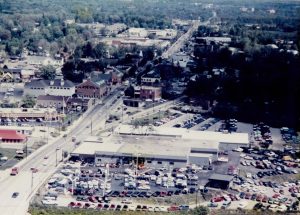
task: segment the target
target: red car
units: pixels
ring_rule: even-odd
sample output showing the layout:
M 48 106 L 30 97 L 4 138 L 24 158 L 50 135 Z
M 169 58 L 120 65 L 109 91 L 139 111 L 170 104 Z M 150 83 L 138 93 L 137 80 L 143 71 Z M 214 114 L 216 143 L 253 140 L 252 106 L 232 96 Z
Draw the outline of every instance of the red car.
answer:
M 262 200 L 262 202 L 268 202 L 269 198 L 265 195 Z
M 245 198 L 246 199 L 250 199 L 252 195 L 250 193 L 246 193 Z
M 103 208 L 103 204 L 98 204 L 97 207 L 97 209 L 102 209 Z
M 74 202 L 70 202 L 68 206 L 71 207 L 75 207 L 76 205 L 76 203 Z
M 280 197 L 280 194 L 279 193 L 275 193 L 272 197 L 272 198 L 276 198 Z
M 167 192 L 162 191 L 161 193 L 160 191 L 160 197 L 164 197 L 167 196 Z
M 258 195 L 256 198 L 256 201 L 260 202 L 261 200 L 262 202 L 263 196 L 262 195 Z
M 179 207 L 174 205 L 175 206 L 170 206 L 168 209 L 168 211 L 178 211 L 179 209 Z
M 91 196 L 87 199 L 89 199 L 89 201 L 94 203 L 98 201 L 97 200 L 94 196 Z
M 79 202 L 77 202 L 75 206 L 77 208 L 81 208 L 82 206 L 83 205 Z
M 114 210 L 116 206 L 113 204 L 111 204 L 109 210 Z
M 224 200 L 225 199 L 221 196 L 217 196 L 218 197 L 214 197 L 212 200 L 211 198 L 211 202 L 220 202 Z

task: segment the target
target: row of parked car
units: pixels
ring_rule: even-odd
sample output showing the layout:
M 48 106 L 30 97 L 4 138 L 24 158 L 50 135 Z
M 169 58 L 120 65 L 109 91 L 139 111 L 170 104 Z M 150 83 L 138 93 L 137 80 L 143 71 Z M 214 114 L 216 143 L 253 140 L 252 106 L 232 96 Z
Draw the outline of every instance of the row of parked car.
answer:
M 169 206 L 164 206 L 160 205 L 160 206 L 140 205 L 135 205 L 125 200 L 121 203 L 117 204 L 118 203 L 102 203 L 94 204 L 86 202 L 85 203 L 79 202 L 70 202 L 68 206 L 72 208 L 81 208 L 102 210 L 119 211 L 139 211 L 158 212 L 186 211 L 189 210 L 189 206 L 185 205 L 175 206 L 177 205 Z
M 191 118 L 186 120 L 179 124 L 175 124 L 173 127 L 181 128 L 185 128 L 189 129 L 197 125 L 198 124 L 202 123 L 205 119 L 201 114 L 197 114 L 195 115 Z
M 159 120 L 154 123 L 154 126 L 160 126 L 166 123 L 179 117 L 180 116 L 182 115 L 178 113 L 175 113 L 171 115 L 172 116 L 165 117 Z
M 280 130 L 281 132 L 282 138 L 286 143 L 290 143 L 299 144 L 300 142 L 300 140 L 296 131 L 295 130 L 295 129 L 290 128 L 286 127 L 282 127 Z

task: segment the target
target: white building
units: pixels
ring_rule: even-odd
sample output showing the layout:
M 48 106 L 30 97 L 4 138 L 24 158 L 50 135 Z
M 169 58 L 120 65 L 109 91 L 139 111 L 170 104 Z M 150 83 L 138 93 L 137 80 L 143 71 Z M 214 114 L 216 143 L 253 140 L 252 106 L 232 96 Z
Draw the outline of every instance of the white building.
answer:
M 131 37 L 137 37 L 146 38 L 148 35 L 148 31 L 144 28 L 129 28 L 128 31 L 128 36 Z
M 115 129 L 115 134 L 104 138 L 90 137 L 71 153 L 71 156 L 80 157 L 81 159 L 88 158 L 94 158 L 96 163 L 113 163 L 117 162 L 124 163 L 132 162 L 137 156 L 143 165 L 157 168 L 162 167 L 183 167 L 194 164 L 201 166 L 210 164 L 218 159 L 219 151 L 226 150 L 230 150 L 242 146 L 247 146 L 249 142 L 247 133 L 240 133 L 224 134 L 219 132 L 199 131 L 192 131 L 185 129 L 178 128 L 154 127 L 141 127 L 135 128 L 130 125 L 121 125 Z
M 55 59 L 50 57 L 42 56 L 32 56 L 28 55 L 27 57 L 26 55 L 26 62 L 30 65 L 37 66 L 37 67 L 41 66 L 52 65 L 56 67 L 58 67 L 62 66 L 64 62 L 63 59 L 64 58 L 57 58 Z
M 65 96 L 71 96 L 76 93 L 75 92 L 75 86 L 71 81 L 67 80 L 60 79 L 50 80 L 44 80 L 40 79 L 42 80 L 32 80 L 31 82 L 27 82 L 24 87 L 24 95 L 28 95 L 32 96 L 37 97 L 40 95 L 44 95 Z

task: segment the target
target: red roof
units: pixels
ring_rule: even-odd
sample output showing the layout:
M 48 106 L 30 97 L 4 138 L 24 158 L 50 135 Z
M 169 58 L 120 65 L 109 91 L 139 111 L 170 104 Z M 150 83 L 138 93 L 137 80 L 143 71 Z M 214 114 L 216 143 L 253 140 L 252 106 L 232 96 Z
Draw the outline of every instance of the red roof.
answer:
M 1 128 L 0 133 L 0 139 L 11 140 L 24 140 L 28 137 L 27 136 L 19 133 L 15 130 L 2 130 Z

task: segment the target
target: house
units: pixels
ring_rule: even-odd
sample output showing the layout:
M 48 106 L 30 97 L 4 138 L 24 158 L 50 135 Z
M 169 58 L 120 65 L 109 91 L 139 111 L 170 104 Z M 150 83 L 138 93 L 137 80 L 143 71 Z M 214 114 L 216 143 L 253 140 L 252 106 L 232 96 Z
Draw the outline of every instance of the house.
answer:
M 76 95 L 81 98 L 96 98 L 100 99 L 101 98 L 108 93 L 109 89 L 105 81 L 101 79 L 102 80 L 94 80 L 88 79 L 84 81 L 82 81 L 84 82 L 76 86 Z
M 158 72 L 154 70 L 151 71 L 141 77 L 141 85 L 154 86 L 156 86 L 160 85 L 161 79 L 159 72 Z
M 28 95 L 32 96 L 37 97 L 40 95 L 46 95 L 63 96 L 67 96 L 67 97 L 71 96 L 75 94 L 75 86 L 71 81 L 62 79 L 48 80 L 39 79 L 37 80 L 33 80 L 24 84 L 24 95 Z
M 105 34 L 109 36 L 114 35 L 116 35 L 121 32 L 125 30 L 126 30 L 127 27 L 128 26 L 122 23 L 114 23 L 116 24 L 108 25 L 105 27 Z
M 122 81 L 123 73 L 114 67 L 107 67 L 104 72 L 101 72 L 97 71 L 91 72 L 90 79 L 95 82 L 102 81 L 104 81 L 108 86 L 112 85 L 116 85 L 121 83 Z
M 27 136 L 23 134 L 19 133 L 15 130 L 11 130 L 1 129 L 0 132 L 0 142 L 5 143 L 23 143 L 27 141 Z
M 12 74 L 13 73 L 8 72 L 0 71 L 0 82 L 14 82 L 14 78 Z
M 67 105 L 66 106 L 66 102 L 68 98 L 68 97 L 59 96 L 51 95 L 40 95 L 37 97 L 37 101 L 36 105 L 37 107 L 48 108 L 48 107 L 52 108 L 52 107 L 57 109 L 58 110 L 63 110 Z
M 23 82 L 27 82 L 31 80 L 35 75 L 35 71 L 31 70 L 22 70 L 20 76 L 20 77 Z

